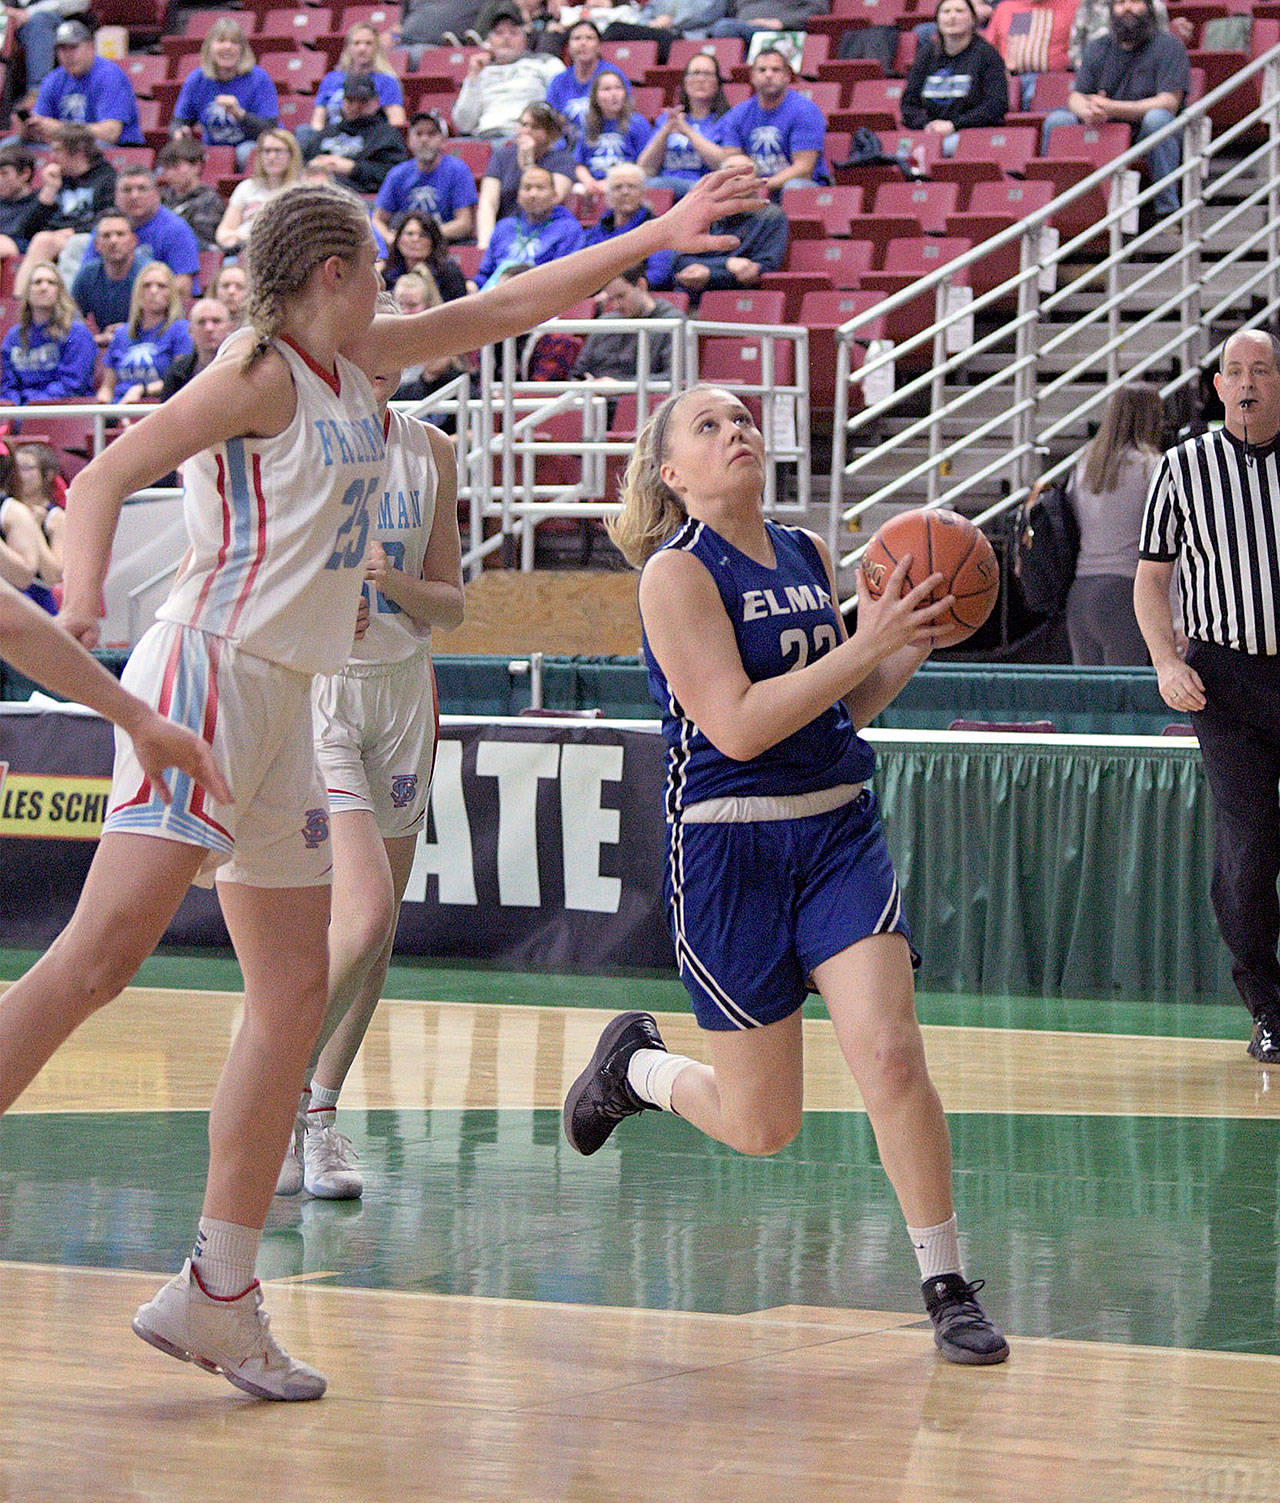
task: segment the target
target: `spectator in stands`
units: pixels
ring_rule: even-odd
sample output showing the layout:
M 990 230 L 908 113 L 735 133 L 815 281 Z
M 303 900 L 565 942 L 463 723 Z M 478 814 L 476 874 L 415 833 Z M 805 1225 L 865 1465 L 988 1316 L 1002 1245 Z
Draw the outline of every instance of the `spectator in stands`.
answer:
M 720 19 L 709 25 L 708 35 L 712 37 L 738 37 L 748 42 L 758 32 L 803 32 L 810 18 L 828 12 L 827 0 L 736 0 L 733 16 Z
M 761 49 L 751 65 L 752 97 L 733 107 L 723 119 L 721 129 L 722 148 L 719 152 L 719 166 L 731 155 L 741 151 L 751 159 L 770 196 L 776 198 L 786 187 L 829 182 L 823 154 L 826 121 L 819 107 L 792 88 L 793 70 L 788 56 L 774 48 Z
M 498 222 L 478 269 L 475 281 L 467 283 L 471 291 L 497 282 L 507 268 L 541 265 L 581 248 L 585 242 L 585 232 L 574 216 L 556 201 L 551 173 L 543 167 L 526 168 L 521 177 L 516 215 Z
M 182 301 L 176 277 L 163 261 L 155 261 L 142 272 L 135 284 L 127 322 L 117 330 L 103 358 L 103 375 L 97 394 L 99 402 L 132 403 L 158 399 L 162 395 L 164 375 L 174 360 L 193 349 L 188 323 L 182 315 Z
M 86 318 L 91 317 L 98 331 L 96 344 L 103 349 L 109 344 L 117 328 L 128 321 L 134 285 L 142 270 L 154 259 L 151 249 L 140 244 L 127 216 L 113 208 L 101 216 L 93 234 L 97 256 L 83 261 L 71 287 L 72 297 Z
M 651 123 L 632 108 L 630 93 L 625 80 L 615 71 L 610 69 L 598 74 L 591 84 L 582 132 L 575 149 L 576 191 L 593 200 L 604 198 L 607 172 L 618 162 L 635 163 L 653 134 Z
M 1021 109 L 1032 109 L 1037 74 L 1067 71 L 1070 32 L 1079 0 L 1002 0 L 995 7 L 987 27 L 986 37 L 1000 54 L 1008 72 L 1019 78 Z
M 30 443 L 13 449 L 11 459 L 7 452 L 0 453 L 0 519 L 0 534 L 5 544 L 18 553 L 40 587 L 52 595 L 56 606 L 62 574 L 65 491 L 53 450 L 45 443 Z M 29 592 L 48 609 L 49 601 L 39 592 Z M 55 485 L 60 488 L 60 499 L 55 494 Z
M 416 69 L 424 46 L 460 45 L 466 34 L 477 26 L 483 0 L 403 0 L 402 20 L 399 30 L 399 44 L 409 52 L 411 68 Z
M 186 74 L 170 121 L 173 135 L 191 137 L 197 128 L 205 145 L 228 145 L 234 147 L 237 167 L 243 169 L 261 132 L 279 123 L 279 106 L 275 84 L 257 61 L 238 21 L 228 16 L 214 21 L 201 46 L 199 67 Z
M 258 138 L 251 174 L 233 188 L 226 211 L 215 232 L 215 243 L 228 255 L 239 255 L 247 243 L 251 220 L 261 206 L 282 189 L 300 181 L 303 171 L 303 161 L 298 143 L 289 131 L 279 128 L 266 131 Z
M 1051 110 L 1042 127 L 1041 155 L 1047 155 L 1051 135 L 1059 125 L 1080 123 L 1095 126 L 1114 121 L 1129 124 L 1131 145 L 1136 145 L 1171 123 L 1183 104 L 1190 81 L 1190 62 L 1185 46 L 1176 37 L 1157 29 L 1152 0 L 1111 0 L 1112 30 L 1109 37 L 1088 43 L 1065 109 Z M 1172 176 L 1181 161 L 1181 136 L 1175 134 L 1151 147 L 1148 156 L 1153 181 L 1164 183 L 1154 198 L 1155 213 L 1162 216 L 1176 212 L 1180 202 L 1177 180 Z
M 26 252 L 34 226 L 44 218 L 44 211 L 34 187 L 35 155 L 24 143 L 13 141 L 0 146 L 0 259 L 14 258 Z
M 143 145 L 136 100 L 129 77 L 117 63 L 97 56 L 91 31 L 81 20 L 65 20 L 59 25 L 55 34 L 56 67 L 41 81 L 33 109 L 25 124 L 26 131 L 40 141 L 53 142 L 60 123 L 85 124 L 95 139 L 105 145 Z
M 223 341 L 235 328 L 226 307 L 215 298 L 202 298 L 193 303 L 188 315 L 189 330 L 192 347 L 188 352 L 175 358 L 163 375 L 160 399 L 165 401 L 211 363 Z
M 442 234 L 447 241 L 469 241 L 474 233 L 478 195 L 472 171 L 460 158 L 443 153 L 443 145 L 448 126 L 435 110 L 416 113 L 409 127 L 408 140 L 413 159 L 391 168 L 378 192 L 372 221 L 385 239 L 391 232 L 392 222 L 410 209 L 437 219 Z
M 449 256 L 439 226 L 431 216 L 410 211 L 394 224 L 383 269 L 384 280 L 392 288 L 403 274 L 413 271 L 423 273 L 438 290 L 442 301 L 451 301 L 466 294 L 466 283 L 461 269 Z
M 22 502 L 9 493 L 6 481 L 14 467 L 6 451 L 0 459 L 0 578 L 26 595 L 51 614 L 57 614 L 58 604 L 50 585 L 60 580 L 61 572 L 38 522 Z
M 42 260 L 56 260 L 75 235 L 88 235 L 100 214 L 115 203 L 116 170 L 103 156 L 96 139 L 84 125 L 63 125 L 51 143 L 50 158 L 40 168 L 37 196 L 41 210 L 32 221 L 33 232 L 27 255 L 16 277 L 16 286 L 21 288 L 32 266 Z
M 420 401 L 455 377 L 465 372 L 466 366 L 454 356 L 403 369 L 401 379 L 393 399 L 404 401 Z M 440 304 L 442 297 L 429 269 L 424 265 L 399 277 L 391 288 L 397 304 L 403 314 L 417 313 Z
M 601 31 L 590 19 L 580 19 L 568 30 L 566 46 L 568 66 L 548 83 L 545 102 L 565 121 L 571 139 L 580 134 L 588 105 L 591 87 L 597 76 L 611 66 L 601 58 Z
M 638 375 L 639 335 L 635 333 L 602 333 L 589 334 L 570 373 L 574 379 L 633 382 Z M 643 264 L 636 264 L 610 281 L 596 298 L 598 315 L 606 318 L 655 319 L 684 318 L 683 312 L 667 301 L 653 298 Z M 669 332 L 654 332 L 648 339 L 647 374 L 652 377 L 666 377 L 671 371 L 672 336 Z
M 376 27 L 368 22 L 358 22 L 349 29 L 337 67 L 325 75 L 317 89 L 315 105 L 308 124 L 297 131 L 300 146 L 304 149 L 328 130 L 338 126 L 341 120 L 341 104 L 348 74 L 367 74 L 372 78 L 377 95 L 388 123 L 398 130 L 404 129 L 406 118 L 402 87 Z
M 1088 42 L 1108 38 L 1111 30 L 1111 13 L 1110 0 L 1081 0 L 1070 30 L 1068 46 L 1068 62 L 1073 70 L 1078 69 L 1082 61 L 1085 46 Z M 1154 0 L 1155 19 L 1160 30 L 1169 32 L 1189 48 L 1195 33 L 1194 23 L 1186 15 L 1170 19 L 1166 0 Z
M 740 244 L 734 251 L 723 254 L 677 255 L 675 259 L 674 283 L 696 300 L 704 290 L 754 286 L 765 272 L 780 270 L 786 257 L 789 235 L 786 214 L 775 204 L 766 200 L 751 212 L 716 221 L 709 234 L 736 236 Z M 726 154 L 723 166 L 741 166 L 746 153 L 731 152 Z
M 586 245 L 596 244 L 637 227 L 654 217 L 652 209 L 644 202 L 645 180 L 643 171 L 636 163 L 622 162 L 610 168 L 605 181 L 605 195 L 608 206 L 597 223 L 587 231 Z M 648 257 L 645 267 L 647 285 L 651 288 L 670 288 L 674 261 L 674 252 L 660 251 Z
M 0 342 L 0 400 L 16 406 L 92 395 L 97 348 L 92 334 L 84 323 L 56 266 L 47 261 L 37 263 L 31 270 L 24 290 L 19 294 L 16 322 Z
M 173 211 L 163 206 L 155 176 L 149 169 L 139 166 L 125 166 L 117 176 L 115 199 L 116 207 L 126 215 L 140 243 L 150 249 L 155 260 L 166 264 L 177 278 L 181 295 L 185 297 L 198 290 L 199 246 L 192 228 Z M 96 258 L 97 252 L 91 245 L 83 254 L 86 261 Z
M 245 319 L 245 308 L 248 292 L 248 275 L 242 267 L 232 264 L 223 266 L 220 270 L 213 289 L 214 296 L 227 310 L 234 327 L 239 327 Z
M 10 24 L 16 26 L 16 39 L 23 50 L 28 106 L 40 82 L 55 68 L 55 35 L 63 21 L 75 18 L 87 20 L 90 10 L 87 0 L 10 0 L 6 7 Z
M 1151 479 L 1160 461 L 1164 428 L 1164 407 L 1156 387 L 1133 382 L 1116 390 L 1109 400 L 1098 431 L 1074 471 L 1070 495 L 1081 535 L 1075 578 L 1067 600 L 1067 623 L 1073 663 L 1107 666 L 1146 666 L 1150 661 L 1135 613 L 1133 593 L 1138 564 L 1141 525 Z
M 162 185 L 161 202 L 191 227 L 201 251 L 214 248 L 216 231 L 227 209 L 227 204 L 218 193 L 203 181 L 205 154 L 203 145 L 191 135 L 168 142 L 156 156 L 157 174 Z
M 650 187 L 669 188 L 678 199 L 717 163 L 718 149 L 721 144 L 721 122 L 730 109 L 719 64 L 713 53 L 698 53 L 686 64 L 679 91 L 679 109 L 661 114 L 656 121 L 654 133 L 638 158 L 638 164 L 648 177 Z
M 499 0 L 480 21 L 485 49 L 471 57 L 466 75 L 453 108 L 453 125 L 460 135 L 505 141 L 514 135 L 526 106 L 543 101 L 550 81 L 564 69 L 555 57 L 529 53 L 522 13 L 512 0 Z
M 13 449 L 14 467 L 14 494 L 43 519 L 49 514 L 66 508 L 66 483 L 61 473 L 58 456 L 50 445 L 41 441 L 19 442 Z
M 959 141 L 958 131 L 966 127 L 1001 125 L 1006 117 L 1009 93 L 1008 76 L 998 51 L 977 34 L 978 18 L 971 0 L 940 0 L 935 12 L 937 37 L 919 48 L 904 85 L 900 103 L 903 125 L 909 129 L 940 133 L 944 156 L 953 156 Z
M 494 147 L 480 184 L 476 224 L 476 242 L 482 249 L 487 247 L 496 222 L 516 213 L 520 176 L 526 167 L 537 165 L 551 171 L 557 203 L 565 203 L 571 191 L 575 166 L 572 152 L 562 143 L 563 125 L 559 117 L 546 103 L 533 103 L 524 110 L 514 139 Z
M 345 80 L 338 124 L 325 129 L 317 140 L 303 150 L 305 161 L 332 174 L 336 181 L 362 194 L 376 194 L 391 168 L 407 159 L 408 154 L 401 134 L 389 124 L 371 75 L 367 73 L 351 73 Z

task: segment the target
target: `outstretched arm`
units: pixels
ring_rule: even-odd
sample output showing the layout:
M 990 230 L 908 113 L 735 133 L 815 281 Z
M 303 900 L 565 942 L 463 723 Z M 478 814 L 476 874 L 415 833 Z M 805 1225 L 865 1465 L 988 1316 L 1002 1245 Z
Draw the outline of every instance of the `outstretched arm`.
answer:
M 341 351 L 366 369 L 402 368 L 471 350 L 522 333 L 598 291 L 615 276 L 661 249 L 692 252 L 727 252 L 737 247 L 736 237 L 707 233 L 714 221 L 757 207 L 761 194 L 753 171 L 729 168 L 706 176 L 665 214 L 633 230 L 500 283 L 478 295 L 454 301 L 409 317 L 377 317 L 368 333 Z
M 166 803 L 171 796 L 163 773 L 174 767 L 189 774 L 221 803 L 231 802 L 230 790 L 207 744 L 189 731 L 165 719 L 122 686 L 42 610 L 10 587 L 0 582 L 0 649 L 6 659 L 29 677 L 55 693 L 87 705 L 115 723 L 131 737 L 145 772 Z

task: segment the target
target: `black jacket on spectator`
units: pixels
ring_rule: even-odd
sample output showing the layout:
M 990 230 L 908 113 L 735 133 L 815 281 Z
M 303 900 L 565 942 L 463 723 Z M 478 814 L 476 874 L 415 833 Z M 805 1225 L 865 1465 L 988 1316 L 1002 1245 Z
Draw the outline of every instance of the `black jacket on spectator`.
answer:
M 80 175 L 65 174 L 54 205 L 40 205 L 41 215 L 34 217 L 27 233 L 34 234 L 37 230 L 69 228 L 78 232 L 90 232 L 101 212 L 114 207 L 116 172 L 110 162 L 102 159 Z
M 348 179 L 351 186 L 361 193 L 375 193 L 392 167 L 409 159 L 403 135 L 388 123 L 385 113 L 380 109 L 372 114 L 353 120 L 340 119 L 326 128 L 320 138 L 305 150 L 304 155 L 308 162 L 318 155 L 327 154 L 339 155 L 353 159 L 354 165 Z
M 37 229 L 44 214 L 44 206 L 40 204 L 37 195 L 33 192 L 21 198 L 0 202 L 0 234 L 12 238 L 21 250 L 26 250 L 30 239 Z
M 1009 100 L 1008 74 L 996 48 L 976 35 L 962 51 L 950 57 L 935 42 L 922 47 L 908 74 L 899 104 L 904 127 L 922 130 L 931 120 L 945 119 L 957 128 L 1000 125 L 1004 122 Z

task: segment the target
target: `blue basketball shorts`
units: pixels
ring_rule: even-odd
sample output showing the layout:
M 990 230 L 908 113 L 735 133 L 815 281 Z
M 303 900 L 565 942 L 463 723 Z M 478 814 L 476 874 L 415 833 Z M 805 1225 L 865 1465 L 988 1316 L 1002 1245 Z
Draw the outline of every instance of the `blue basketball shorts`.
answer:
M 882 933 L 910 934 L 873 792 L 865 788 L 856 798 L 828 812 L 797 818 L 738 823 L 670 824 L 666 893 L 677 962 L 699 1025 L 706 1030 L 746 1029 L 780 1021 L 802 1006 L 814 968 L 862 939 Z

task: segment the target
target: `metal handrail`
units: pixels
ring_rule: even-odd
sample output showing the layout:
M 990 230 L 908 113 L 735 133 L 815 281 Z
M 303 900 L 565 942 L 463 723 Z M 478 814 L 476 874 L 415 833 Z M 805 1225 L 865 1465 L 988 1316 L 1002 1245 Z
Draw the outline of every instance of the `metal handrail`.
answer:
M 1114 384 L 1122 370 L 1131 379 L 1175 357 L 1183 368 L 1161 388 L 1165 397 L 1196 380 L 1209 351 L 1205 326 L 1260 288 L 1264 316 L 1280 306 L 1280 47 L 1251 62 L 1144 142 L 1089 175 L 1047 206 L 846 322 L 837 333 L 836 407 L 827 528 L 835 556 L 840 529 L 925 478 L 926 506 L 946 505 L 1003 473 L 1010 493 L 975 519 L 987 522 L 1026 498 L 1043 449 L 1110 398 L 1106 384 L 1083 398 L 1071 416 L 1040 425 L 1035 420 L 1047 399 L 1087 375 Z M 850 388 L 930 343 L 976 309 L 1016 298 L 1017 311 L 1000 327 L 851 416 Z M 1070 285 L 1042 295 L 1037 251 L 1043 226 L 1073 202 L 1106 186 L 1109 194 L 1109 213 L 1063 245 L 1043 264 L 1052 266 L 1105 236 L 1109 247 L 1103 260 Z M 1122 223 L 1157 195 L 1163 183 L 1121 194 L 1126 178 L 1154 144 L 1178 133 L 1184 137 L 1184 157 L 1176 172 L 1183 200 L 1176 216 L 1125 241 Z M 858 434 L 926 389 L 940 398 L 946 380 L 975 358 L 1012 338 L 1015 348 L 1006 368 L 957 393 L 950 402 L 932 401 L 929 412 L 860 454 L 849 454 Z M 1214 224 L 1211 234 L 1229 229 L 1252 209 L 1265 206 L 1264 225 L 1206 268 L 1202 267 L 1203 214 L 1246 173 L 1261 166 L 1263 182 Z M 872 324 L 933 290 L 940 320 L 901 344 L 869 354 L 855 378 L 853 351 Z M 943 290 L 977 264 L 1015 242 L 1022 242 L 1019 274 L 966 307 L 943 315 Z M 893 451 L 927 436 L 929 454 L 846 507 L 843 487 Z M 1005 424 L 1012 424 L 1013 439 L 998 457 L 943 488 L 937 471 Z M 1121 286 L 1120 269 L 1173 223 L 1183 229 L 1184 245 L 1129 286 Z M 1209 111 L 1259 75 L 1263 83 L 1261 104 L 1215 138 L 1210 135 Z M 973 425 L 949 444 L 941 441 L 943 424 L 978 399 L 1007 385 L 1012 399 L 999 415 Z M 1041 320 L 1091 284 L 1102 285 L 1097 304 L 1041 346 L 1036 342 Z M 1104 329 L 1103 343 L 1059 374 L 1037 379 L 1044 357 L 1064 351 L 1087 328 Z M 1132 299 L 1172 269 L 1178 270 L 1179 287 L 1130 324 L 1121 325 L 1120 315 Z M 1208 184 L 1205 162 L 1250 137 L 1260 124 L 1266 127 L 1265 141 Z M 1218 296 L 1214 284 L 1249 253 L 1266 252 L 1266 263 L 1240 285 Z M 1179 320 L 1178 332 L 1154 351 L 1132 351 L 1134 340 L 1171 315 Z M 1074 452 L 1050 465 L 1043 478 L 1055 478 L 1075 464 Z M 857 547 L 839 559 L 847 567 L 862 553 Z

